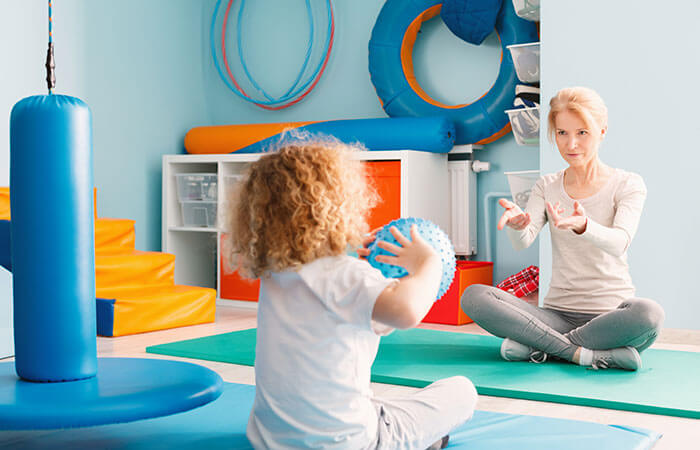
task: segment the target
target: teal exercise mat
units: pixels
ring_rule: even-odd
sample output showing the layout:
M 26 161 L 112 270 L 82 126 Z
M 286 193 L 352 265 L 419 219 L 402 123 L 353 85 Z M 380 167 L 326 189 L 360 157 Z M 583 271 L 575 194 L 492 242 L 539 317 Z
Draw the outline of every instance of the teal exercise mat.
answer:
M 249 412 L 252 408 L 255 386 L 225 383 L 222 395 L 217 400 L 192 411 L 161 418 L 123 424 L 107 425 L 86 428 L 46 431 L 6 432 L 0 433 L 0 449 L 24 450 L 35 449 L 115 449 L 144 450 L 160 449 L 175 450 L 191 450 L 252 449 L 245 435 Z M 452 431 L 448 449 L 482 450 L 591 450 L 645 450 L 651 448 L 661 435 L 653 431 L 638 428 L 622 427 L 565 419 L 476 411 L 472 420 Z
M 438 379 L 456 375 L 464 375 L 471 379 L 480 394 L 487 395 L 589 406 L 700 419 L 700 353 L 650 349 L 642 354 L 643 368 L 636 372 L 611 369 L 597 370 L 563 362 L 551 361 L 541 364 L 526 362 L 506 362 L 500 358 L 501 339 L 491 336 L 420 329 L 396 331 L 382 339 L 372 370 L 372 381 L 384 383 L 423 387 Z M 248 365 L 254 365 L 255 329 L 241 331 L 149 347 L 146 352 Z

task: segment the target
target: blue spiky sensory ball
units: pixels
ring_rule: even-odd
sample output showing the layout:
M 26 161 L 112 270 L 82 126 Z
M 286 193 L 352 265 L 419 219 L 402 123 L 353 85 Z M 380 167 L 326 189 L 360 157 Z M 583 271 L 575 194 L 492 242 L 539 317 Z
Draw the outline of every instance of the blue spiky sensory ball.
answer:
M 427 220 L 419 218 L 402 218 L 393 221 L 383 227 L 377 234 L 375 241 L 369 246 L 370 254 L 367 259 L 372 266 L 380 270 L 385 277 L 392 278 L 400 278 L 405 276 L 409 273 L 402 267 L 379 262 L 375 259 L 377 255 L 393 255 L 377 246 L 378 241 L 385 241 L 400 246 L 389 230 L 393 225 L 406 237 L 410 240 L 410 229 L 412 224 L 417 224 L 419 235 L 435 249 L 440 256 L 442 263 L 442 277 L 437 299 L 441 298 L 449 288 L 454 276 L 456 268 L 456 259 L 453 246 L 447 234 L 435 224 Z

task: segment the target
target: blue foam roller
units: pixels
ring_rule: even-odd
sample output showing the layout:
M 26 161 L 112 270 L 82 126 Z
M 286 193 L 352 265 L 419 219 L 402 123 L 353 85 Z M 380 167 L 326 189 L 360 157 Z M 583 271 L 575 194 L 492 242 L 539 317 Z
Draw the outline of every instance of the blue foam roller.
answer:
M 432 117 L 407 117 L 341 120 L 322 121 L 299 127 L 297 131 L 310 133 L 314 135 L 330 135 L 343 142 L 350 143 L 360 143 L 370 151 L 411 150 L 416 150 L 434 153 L 447 153 L 454 147 L 456 133 L 455 126 L 452 121 L 445 117 L 436 116 Z M 278 134 L 235 151 L 235 153 L 260 153 L 285 143 L 293 142 L 296 138 L 285 134 Z
M 393 221 L 386 225 L 378 232 L 375 240 L 369 247 L 370 253 L 368 260 L 371 265 L 380 270 L 385 277 L 392 278 L 401 278 L 409 274 L 404 268 L 376 261 L 376 255 L 393 255 L 377 245 L 379 241 L 385 241 L 400 246 L 389 230 L 393 225 L 405 236 L 410 240 L 410 231 L 411 225 L 416 224 L 420 235 L 437 251 L 441 259 L 443 273 L 437 299 L 439 299 L 447 292 L 454 277 L 456 266 L 455 252 L 449 236 L 433 222 L 419 218 L 402 218 Z
M 91 116 L 88 106 L 80 99 L 61 95 L 39 95 L 22 99 L 12 109 L 10 123 L 10 196 L 12 210 L 11 233 L 11 248 L 14 289 L 14 323 L 16 372 L 23 379 L 31 381 L 66 381 L 93 377 L 97 372 L 96 331 L 92 155 Z

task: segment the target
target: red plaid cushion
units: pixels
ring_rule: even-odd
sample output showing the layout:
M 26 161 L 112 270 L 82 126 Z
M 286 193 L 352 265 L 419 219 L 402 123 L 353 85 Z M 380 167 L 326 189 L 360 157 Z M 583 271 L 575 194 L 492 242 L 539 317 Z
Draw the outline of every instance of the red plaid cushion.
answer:
M 536 266 L 529 266 L 516 274 L 508 277 L 496 286 L 497 287 L 514 295 L 520 298 L 525 296 L 537 290 L 539 286 L 539 268 Z

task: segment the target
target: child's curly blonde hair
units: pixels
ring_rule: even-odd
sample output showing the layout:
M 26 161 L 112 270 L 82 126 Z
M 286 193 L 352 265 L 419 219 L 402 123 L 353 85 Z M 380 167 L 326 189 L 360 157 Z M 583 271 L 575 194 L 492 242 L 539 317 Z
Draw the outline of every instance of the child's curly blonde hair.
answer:
M 339 255 L 362 244 L 362 236 L 368 231 L 367 215 L 378 199 L 376 192 L 368 181 L 364 164 L 352 156 L 352 152 L 364 149 L 328 139 L 306 140 L 283 145 L 278 150 L 265 155 L 250 165 L 243 180 L 229 196 L 223 249 L 229 270 L 237 269 L 243 277 L 254 278 L 297 267 L 321 257 Z

